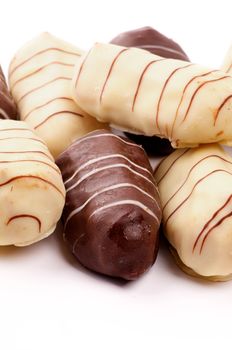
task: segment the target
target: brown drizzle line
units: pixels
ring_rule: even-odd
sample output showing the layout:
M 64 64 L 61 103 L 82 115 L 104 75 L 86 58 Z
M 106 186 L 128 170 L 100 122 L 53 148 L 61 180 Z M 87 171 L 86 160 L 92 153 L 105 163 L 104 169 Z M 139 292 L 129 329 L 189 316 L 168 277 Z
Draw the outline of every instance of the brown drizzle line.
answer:
M 35 88 L 29 91 L 22 96 L 21 96 L 17 102 L 19 103 L 26 97 L 32 93 L 52 83 L 59 80 L 71 80 L 71 78 L 65 77 L 58 77 L 56 78 L 55 78 Z
M 30 218 L 36 220 L 38 224 L 39 228 L 39 232 L 41 232 L 41 222 L 38 218 L 38 217 L 32 215 L 26 214 L 19 214 L 21 215 L 17 215 L 10 218 L 6 224 L 7 225 L 9 225 L 11 221 L 16 220 L 14 219 L 25 218 Z
M 32 112 L 33 112 L 48 105 L 49 104 L 57 100 L 63 100 L 74 101 L 70 98 L 66 97 L 57 97 L 55 98 L 54 98 L 41 105 L 38 106 L 29 111 L 25 116 L 23 120 L 26 120 Z
M 214 117 L 214 126 L 215 126 L 220 112 L 221 110 L 228 101 L 228 100 L 232 98 L 232 95 L 229 95 L 221 104 L 218 109 L 217 112 Z
M 163 207 L 163 211 L 165 209 L 168 204 L 173 198 L 183 187 L 189 178 L 193 170 L 202 162 L 207 159 L 212 158 L 218 158 L 223 161 L 227 163 L 232 164 L 232 162 L 231 162 L 224 158 L 220 156 L 216 155 L 209 155 L 201 159 L 196 163 L 192 166 L 187 175 L 184 181 L 175 192 L 167 201 Z
M 107 83 L 109 79 L 112 72 L 114 66 L 117 60 L 121 55 L 124 52 L 128 51 L 128 48 L 125 48 L 121 50 L 116 56 L 112 62 L 112 63 L 110 67 L 106 78 L 101 91 L 99 99 L 100 103 L 102 102 L 102 97 Z
M 63 110 L 63 111 L 56 112 L 48 116 L 41 122 L 35 126 L 34 125 L 34 129 L 36 129 L 43 125 L 45 123 L 50 119 L 55 116 L 58 116 L 56 115 L 67 113 L 65 114 L 70 114 L 81 117 L 83 118 L 84 116 L 78 113 L 67 110 Z
M 228 199 L 226 201 L 212 216 L 206 223 L 198 235 L 193 246 L 192 253 L 194 253 L 194 251 L 197 245 L 199 240 L 203 233 L 207 228 L 213 220 L 227 205 L 230 201 L 232 197 L 232 195 L 230 195 Z M 207 238 L 214 228 L 218 226 L 227 218 L 232 215 L 231 211 L 230 213 L 222 218 L 210 229 L 208 231 L 205 235 L 200 248 L 199 254 L 201 254 L 204 244 Z
M 56 65 L 61 65 L 71 67 L 75 66 L 73 65 L 75 64 L 70 64 L 58 61 L 53 61 L 37 69 L 31 73 L 26 75 L 19 79 L 15 81 L 11 88 L 11 90 L 13 90 L 17 84 L 26 79 L 30 77 L 47 68 L 48 66 L 58 64 Z
M 76 79 L 75 86 L 75 90 L 77 87 L 77 85 L 81 74 L 83 69 L 83 67 L 92 50 L 90 50 L 87 54 L 80 66 L 78 74 Z
M 46 153 L 42 151 L 0 151 L 0 154 L 17 154 L 32 153 L 37 153 L 41 154 L 45 156 L 49 159 L 53 161 L 53 158 Z
M 26 162 L 32 162 L 41 163 L 48 166 L 49 167 L 50 167 L 59 174 L 60 174 L 60 170 L 56 167 L 51 164 L 48 163 L 40 160 L 32 159 L 23 159 L 21 160 L 4 161 L 0 161 L 0 164 L 11 163 Z
M 41 140 L 36 138 L 26 137 L 7 137 L 5 138 L 0 138 L 0 141 L 11 140 L 19 139 L 30 140 L 41 143 L 42 144 L 46 146 L 45 142 Z
M 36 53 L 30 57 L 14 67 L 10 72 L 9 75 L 9 77 L 20 67 L 35 57 L 46 52 L 51 51 L 57 51 L 65 53 L 71 55 L 78 56 L 79 58 L 80 54 L 68 51 L 58 48 L 48 48 L 46 49 L 45 49 Z
M 146 65 L 141 74 L 139 79 L 135 94 L 134 95 L 132 106 L 132 112 L 134 112 L 134 109 L 135 105 L 138 95 L 139 90 L 143 79 L 145 74 L 150 66 L 155 63 L 161 61 L 166 60 L 162 58 L 162 59 L 155 60 L 151 61 Z
M 179 209 L 183 204 L 187 202 L 187 201 L 190 197 L 192 194 L 194 190 L 197 186 L 198 184 L 211 175 L 217 172 L 224 172 L 230 175 L 232 175 L 232 173 L 223 169 L 219 169 L 212 171 L 197 181 L 193 188 L 192 189 L 190 193 L 171 213 L 168 217 L 164 223 L 164 227 L 166 227 L 169 220 Z

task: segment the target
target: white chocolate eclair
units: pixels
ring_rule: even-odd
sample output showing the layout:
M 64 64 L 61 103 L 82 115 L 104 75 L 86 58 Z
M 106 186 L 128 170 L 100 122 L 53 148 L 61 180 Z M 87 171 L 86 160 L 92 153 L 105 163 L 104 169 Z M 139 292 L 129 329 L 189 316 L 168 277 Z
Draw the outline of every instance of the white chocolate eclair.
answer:
M 9 80 L 11 92 L 16 102 L 18 108 L 20 119 L 26 121 L 47 144 L 50 151 L 55 158 L 77 138 L 85 134 L 102 126 L 99 122 L 82 111 L 72 100 L 70 83 L 73 76 L 74 65 L 83 52 L 70 44 L 55 37 L 48 33 L 43 33 L 23 47 L 17 52 L 10 65 L 9 74 Z
M 214 70 L 195 64 L 179 60 L 162 58 L 140 49 L 123 47 L 114 45 L 97 43 L 89 52 L 77 61 L 73 82 L 73 96 L 79 106 L 102 122 L 108 122 L 120 129 L 151 136 L 156 135 L 169 139 L 174 147 L 194 147 L 202 143 L 220 142 L 227 145 L 232 145 L 232 128 L 228 127 L 231 123 L 232 111 L 232 77 L 220 71 Z
M 0 205 L 1 209 L 0 222 L 0 245 L 6 245 L 25 246 L 40 240 L 48 236 L 54 231 L 57 223 L 61 216 L 65 200 L 65 191 L 60 171 L 54 162 L 53 158 L 44 142 L 38 138 L 25 122 L 9 120 L 0 120 Z
M 226 55 L 223 63 L 221 67 L 221 70 L 225 71 L 228 74 L 232 75 L 232 45 L 231 45 Z
M 217 144 L 205 145 L 198 148 L 177 150 L 161 162 L 155 170 L 155 178 L 158 184 L 163 212 L 163 230 L 169 242 L 178 264 L 188 273 L 213 280 L 226 280 L 232 278 L 232 158 Z

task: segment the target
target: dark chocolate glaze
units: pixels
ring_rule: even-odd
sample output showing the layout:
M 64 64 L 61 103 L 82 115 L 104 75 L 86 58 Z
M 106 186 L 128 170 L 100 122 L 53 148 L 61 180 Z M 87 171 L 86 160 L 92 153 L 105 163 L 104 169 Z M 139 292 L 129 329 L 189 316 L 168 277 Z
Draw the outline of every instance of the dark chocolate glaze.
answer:
M 90 133 L 84 137 L 76 141 L 58 157 L 57 163 L 61 170 L 67 192 L 66 203 L 62 218 L 64 225 L 64 238 L 72 252 L 83 266 L 103 274 L 130 280 L 134 280 L 146 271 L 155 261 L 158 249 L 158 234 L 161 218 L 161 213 L 159 197 L 149 161 L 143 149 L 126 138 L 122 138 L 104 130 L 99 130 Z
M 111 41 L 112 44 L 120 45 L 128 47 L 135 47 L 147 50 L 153 54 L 155 54 L 165 58 L 180 59 L 180 60 L 189 61 L 188 57 L 181 47 L 175 42 L 171 39 L 168 38 L 156 30 L 148 26 L 126 32 L 120 34 Z M 129 133 L 126 133 L 127 136 L 137 143 L 142 145 L 147 152 L 151 155 L 167 155 L 171 153 L 173 149 L 169 141 L 155 136 L 150 137 L 142 135 L 137 135 Z
M 12 97 L 8 89 L 4 75 L 2 70 L 0 66 L 0 119 L 17 119 L 17 109 Z

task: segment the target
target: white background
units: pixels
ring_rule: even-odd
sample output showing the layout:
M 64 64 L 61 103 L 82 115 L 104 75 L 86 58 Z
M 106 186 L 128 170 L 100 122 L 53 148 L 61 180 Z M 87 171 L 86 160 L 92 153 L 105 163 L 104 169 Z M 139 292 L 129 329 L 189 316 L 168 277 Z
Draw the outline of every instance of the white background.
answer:
M 98 276 L 82 268 L 68 253 L 57 235 L 53 236 L 29 248 L 0 248 L 0 350 L 100 349 L 104 350 L 127 349 L 231 349 L 232 337 L 232 282 L 220 283 L 208 283 L 189 278 L 176 267 L 163 243 L 157 261 L 150 271 L 136 282 L 124 283 Z M 66 1 L 1 1 L 0 40 L 0 61 L 6 73 L 11 57 L 19 47 L 42 31 L 48 31 L 86 50 L 94 41 L 108 41 L 120 32 L 149 24 L 180 43 L 193 62 L 202 63 L 211 67 L 219 67 L 229 46 L 232 42 L 232 4 L 230 0 L 210 1 L 180 1 L 176 0 L 130 1 L 90 1 L 84 0 Z

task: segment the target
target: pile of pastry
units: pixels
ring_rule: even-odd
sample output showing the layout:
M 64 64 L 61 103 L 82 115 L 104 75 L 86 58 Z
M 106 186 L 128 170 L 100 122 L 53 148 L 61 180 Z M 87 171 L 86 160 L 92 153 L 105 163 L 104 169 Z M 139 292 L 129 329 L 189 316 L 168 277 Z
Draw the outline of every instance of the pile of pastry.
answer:
M 9 91 L 2 71 L 0 71 L 0 175 L 0 228 L 0 245 L 25 246 L 45 238 L 54 231 L 58 221 L 62 218 L 64 242 L 82 265 L 94 271 L 107 275 L 132 280 L 137 278 L 149 269 L 155 261 L 158 250 L 159 232 L 165 235 L 169 247 L 178 265 L 189 274 L 213 280 L 226 280 L 232 278 L 232 159 L 219 144 L 232 146 L 232 48 L 230 49 L 220 70 L 191 63 L 180 46 L 152 28 L 146 27 L 118 35 L 110 44 L 96 44 L 86 53 L 74 46 L 47 33 L 42 34 L 27 44 L 16 53 L 9 67 Z M 153 172 L 147 153 L 154 155 L 166 155 Z M 123 136 L 111 131 L 111 127 L 124 132 Z

